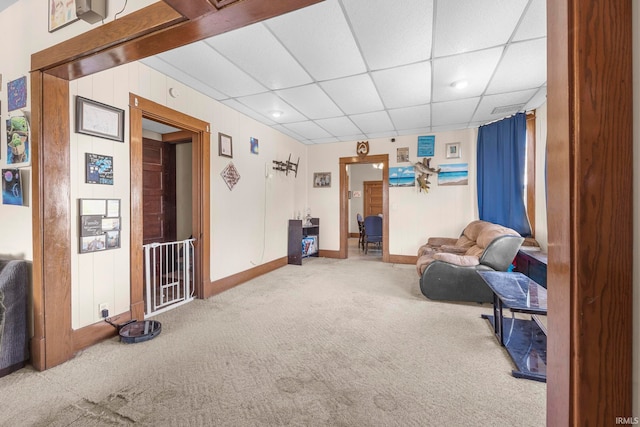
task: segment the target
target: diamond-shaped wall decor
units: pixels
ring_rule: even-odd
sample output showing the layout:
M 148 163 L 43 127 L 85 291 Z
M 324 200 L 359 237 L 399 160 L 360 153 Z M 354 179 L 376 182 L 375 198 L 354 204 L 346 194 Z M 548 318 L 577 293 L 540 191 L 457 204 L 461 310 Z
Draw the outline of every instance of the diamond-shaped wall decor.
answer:
M 231 161 L 226 167 L 222 170 L 221 175 L 223 179 L 231 191 L 238 182 L 240 178 L 240 175 L 238 171 L 235 167 Z

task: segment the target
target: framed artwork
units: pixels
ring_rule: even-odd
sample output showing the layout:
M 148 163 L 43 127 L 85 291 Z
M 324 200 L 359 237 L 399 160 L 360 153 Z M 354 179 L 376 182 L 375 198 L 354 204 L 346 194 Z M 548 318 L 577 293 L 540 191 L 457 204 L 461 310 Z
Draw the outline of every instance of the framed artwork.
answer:
M 250 140 L 250 152 L 253 154 L 259 154 L 259 146 L 258 139 L 253 137 L 251 137 Z
M 314 173 L 313 183 L 313 187 L 316 188 L 327 188 L 331 187 L 331 172 L 318 172 Z
M 430 157 L 434 156 L 435 138 L 434 134 L 429 136 L 418 136 L 418 142 L 417 157 Z
M 410 166 L 406 167 L 389 167 L 389 187 L 411 187 L 415 186 L 415 170 L 414 166 Z
M 403 147 L 401 148 L 397 148 L 397 162 L 400 163 L 409 162 L 409 148 L 407 147 Z
M 23 115 L 18 116 L 13 116 L 6 120 L 7 148 L 7 165 L 14 167 L 19 167 L 28 166 L 30 163 L 30 131 L 28 119 Z
M 76 115 L 75 120 L 76 128 L 76 132 L 93 136 L 124 142 L 124 110 L 78 96 L 76 96 Z
M 446 144 L 446 158 L 460 158 L 460 144 L 461 143 L 458 142 L 454 143 L 450 143 Z
M 218 133 L 219 151 L 219 156 L 222 156 L 231 158 L 233 157 L 232 150 L 232 137 L 228 135 L 222 133 Z
M 7 82 L 8 111 L 13 111 L 21 108 L 25 108 L 27 104 L 27 94 L 26 75 L 15 80 Z
M 86 183 L 113 185 L 113 157 L 97 154 L 89 153 L 85 153 Z
M 79 253 L 87 253 L 120 248 L 121 234 L 120 199 L 79 199 L 79 232 Z
M 20 172 L 20 169 L 2 169 L 2 173 L 1 177 L 2 181 L 2 203 L 8 205 L 12 205 L 23 206 L 23 196 Z
M 48 0 L 48 31 L 52 32 L 78 20 L 75 7 L 75 0 Z
M 439 165 L 440 171 L 438 174 L 438 185 L 441 186 L 468 185 L 468 163 L 457 163 L 455 164 L 445 164 Z

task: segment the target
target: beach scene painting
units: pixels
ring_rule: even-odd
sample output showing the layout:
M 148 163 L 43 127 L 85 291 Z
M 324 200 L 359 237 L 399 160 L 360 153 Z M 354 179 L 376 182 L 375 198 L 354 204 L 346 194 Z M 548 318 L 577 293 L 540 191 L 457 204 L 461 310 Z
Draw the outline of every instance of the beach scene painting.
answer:
M 440 171 L 438 175 L 438 185 L 442 186 L 451 185 L 468 185 L 468 163 L 458 163 L 454 164 L 445 164 L 439 165 Z
M 415 170 L 413 166 L 406 167 L 389 167 L 389 187 L 411 187 L 415 186 Z

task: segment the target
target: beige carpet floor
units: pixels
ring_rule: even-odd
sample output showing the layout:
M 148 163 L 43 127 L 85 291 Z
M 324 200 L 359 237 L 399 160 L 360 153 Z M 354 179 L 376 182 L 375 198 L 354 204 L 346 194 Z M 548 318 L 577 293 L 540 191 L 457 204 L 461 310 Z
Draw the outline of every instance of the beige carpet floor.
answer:
M 433 426 L 458 425 L 505 426 L 544 426 L 547 384 L 511 377 L 513 366 L 505 350 L 499 346 L 482 314 L 492 312 L 489 305 L 431 302 L 420 294 L 415 267 L 354 259 L 340 260 L 318 258 L 305 260 L 302 266 L 286 266 L 207 300 L 198 300 L 156 317 L 162 324 L 162 333 L 152 341 L 125 345 L 113 337 L 80 353 L 72 360 L 42 373 L 26 368 L 0 379 L 0 426 L 101 426 L 124 425 L 163 426 Z

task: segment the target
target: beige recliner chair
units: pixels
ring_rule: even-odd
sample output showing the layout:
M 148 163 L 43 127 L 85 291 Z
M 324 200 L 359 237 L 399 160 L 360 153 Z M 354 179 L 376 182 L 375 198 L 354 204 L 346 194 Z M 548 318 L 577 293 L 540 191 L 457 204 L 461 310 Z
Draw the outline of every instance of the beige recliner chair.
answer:
M 436 300 L 479 302 L 492 302 L 492 292 L 477 273 L 479 271 L 507 271 L 524 240 L 516 231 L 500 225 L 480 220 L 476 220 L 467 225 L 459 238 L 431 238 L 419 249 L 416 267 L 419 275 L 421 292 L 429 299 Z

